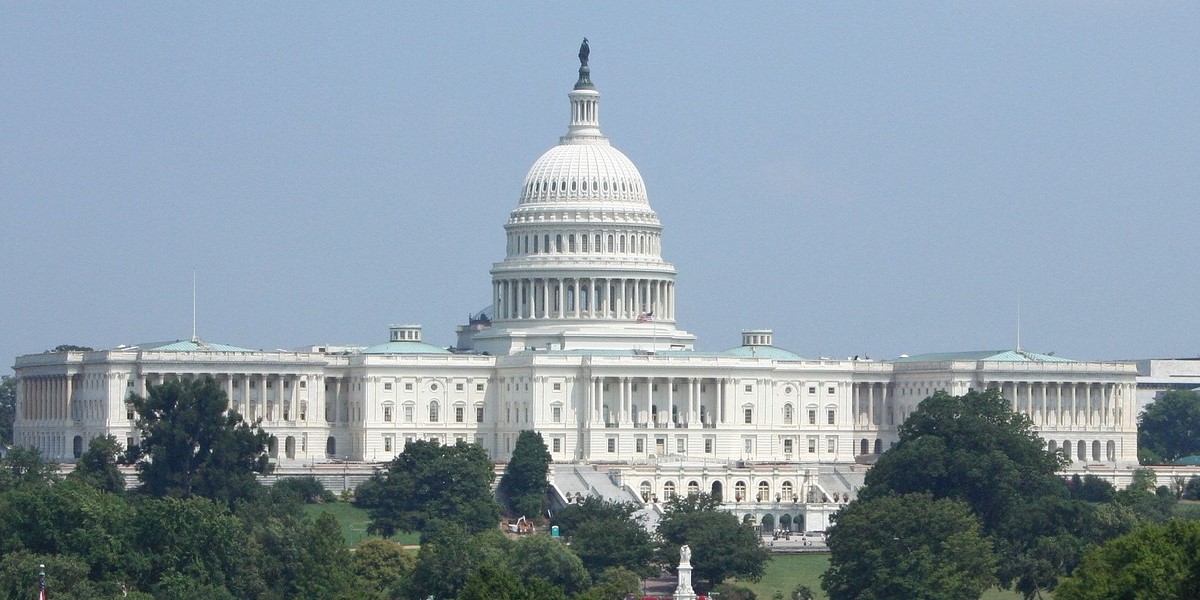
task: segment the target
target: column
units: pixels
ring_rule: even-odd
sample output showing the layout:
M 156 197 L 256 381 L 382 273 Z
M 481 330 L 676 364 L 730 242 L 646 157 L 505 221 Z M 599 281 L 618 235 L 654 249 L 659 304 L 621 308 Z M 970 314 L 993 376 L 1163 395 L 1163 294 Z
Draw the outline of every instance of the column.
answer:
M 725 384 L 726 380 L 723 378 L 713 381 L 717 384 L 718 402 L 718 419 L 721 424 L 725 424 L 727 422 L 726 415 L 726 388 Z
M 868 383 L 868 422 L 873 427 L 877 426 L 875 419 L 874 406 L 875 408 L 874 394 L 875 382 Z
M 625 424 L 629 422 L 629 415 L 626 407 L 627 391 L 626 387 L 628 383 L 627 378 L 623 377 L 617 380 L 619 387 L 619 403 L 618 414 L 615 421 L 621 424 Z
M 577 278 L 572 279 L 574 301 L 573 314 L 574 318 L 578 319 L 581 315 L 581 302 L 582 298 L 581 291 L 581 279 Z

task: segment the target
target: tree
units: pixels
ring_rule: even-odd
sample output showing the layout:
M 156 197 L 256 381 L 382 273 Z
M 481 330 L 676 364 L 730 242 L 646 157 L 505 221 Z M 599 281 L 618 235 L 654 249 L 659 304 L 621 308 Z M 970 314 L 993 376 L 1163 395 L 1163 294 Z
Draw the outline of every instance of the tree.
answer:
M 42 461 L 39 448 L 17 446 L 10 449 L 4 457 L 0 459 L 0 493 L 9 490 L 24 486 L 38 486 L 57 479 L 57 464 Z
M 1110 541 L 1089 551 L 1078 568 L 1061 582 L 1055 593 L 1055 600 L 1095 600 L 1133 598 L 1152 600 L 1170 600 L 1182 598 L 1200 598 L 1200 521 L 1171 521 L 1161 525 L 1147 524 L 1129 534 Z
M 167 382 L 158 386 L 150 386 L 146 397 L 132 396 L 130 401 L 139 415 L 137 425 L 141 432 L 141 450 L 145 459 L 137 464 L 142 491 L 156 497 L 166 496 L 183 497 L 199 496 L 231 503 L 235 500 L 253 497 L 259 485 L 254 474 L 270 472 L 266 449 L 269 437 L 261 428 L 251 428 L 236 411 L 230 410 L 225 393 L 210 375 L 201 378 Z
M 668 500 L 658 527 L 660 561 L 673 571 L 677 568 L 680 547 L 686 543 L 692 550 L 693 577 L 704 588 L 708 588 L 732 577 L 756 582 L 762 575 L 770 555 L 760 544 L 758 534 L 754 527 L 740 523 L 734 515 L 720 510 L 720 501 L 708 494 L 700 493 L 673 497 Z
M 547 477 L 552 459 L 540 433 L 525 429 L 518 435 L 512 455 L 498 487 L 499 496 L 506 509 L 513 515 L 523 515 L 533 519 L 545 514 L 548 507 L 547 492 L 548 486 Z
M 1058 575 L 1072 568 L 1081 555 L 1072 549 L 1082 548 L 1084 542 L 1076 538 L 1087 529 L 1089 509 L 1084 502 L 1070 499 L 1066 484 L 1055 474 L 1066 462 L 1060 454 L 1048 452 L 1029 419 L 1011 410 L 1009 402 L 995 389 L 956 396 L 940 391 L 925 399 L 899 428 L 899 441 L 868 473 L 858 499 L 865 500 L 900 494 L 927 493 L 936 499 L 955 499 L 965 501 L 982 525 L 984 534 L 992 537 L 999 564 L 996 574 L 1002 585 L 1012 586 L 1029 597 L 1054 586 Z M 1056 539 L 1060 545 L 1050 546 L 1042 538 Z M 1062 548 L 1072 550 L 1064 556 Z
M 15 416 L 16 400 L 16 379 L 8 375 L 0 376 L 0 446 L 11 444 L 13 440 L 13 425 Z
M 165 585 L 173 589 L 186 590 L 186 586 L 213 590 L 212 597 L 223 597 L 218 591 L 228 592 L 234 597 L 254 597 L 246 588 L 255 578 L 246 576 L 245 568 L 253 563 L 251 553 L 254 548 L 242 522 L 223 505 L 201 497 L 185 498 L 164 497 L 141 502 L 137 517 L 132 524 L 132 534 L 138 547 L 149 562 L 143 573 L 140 589 L 151 590 Z M 171 580 L 182 576 L 186 581 Z
M 934 500 L 930 494 L 908 494 L 857 501 L 846 506 L 837 514 L 835 523 L 829 530 L 830 568 L 822 577 L 822 585 L 832 600 L 905 598 L 935 600 L 945 600 L 977 598 L 994 583 L 995 557 L 978 521 L 966 503 L 958 500 Z
M 51 349 L 44 352 L 46 353 L 77 352 L 89 352 L 94 351 L 94 348 L 87 346 L 83 346 L 71 344 L 61 344 Z
M 1145 408 L 1138 420 L 1138 444 L 1139 458 L 1143 464 L 1169 462 L 1187 456 L 1200 453 L 1200 394 L 1189 390 L 1174 390 L 1162 394 Z
M 639 591 L 641 582 L 641 576 L 627 569 L 619 567 L 605 569 L 595 580 L 595 585 L 576 596 L 576 600 L 612 600 L 618 598 L 625 598 Z
M 444 446 L 435 440 L 419 440 L 405 446 L 404 451 L 392 461 L 377 480 L 375 507 L 370 510 L 369 531 L 389 537 L 398 531 L 426 531 L 437 522 L 457 523 L 468 532 L 477 532 L 495 528 L 499 521 L 499 509 L 491 492 L 491 484 L 495 476 L 492 464 L 482 447 L 460 441 L 453 445 Z
M 509 565 L 512 571 L 518 574 L 526 581 L 541 579 L 573 596 L 588 587 L 591 579 L 581 559 L 563 543 L 546 535 L 531 535 L 518 540 L 515 545 L 514 550 L 509 556 Z
M 386 600 L 400 598 L 415 567 L 416 559 L 414 555 L 404 550 L 403 546 L 396 542 L 379 538 L 370 538 L 359 543 L 355 548 L 351 561 L 354 572 L 363 583 L 361 592 L 374 594 L 370 597 Z
M 94 438 L 90 441 L 88 450 L 84 452 L 77 462 L 75 470 L 70 473 L 68 477 L 76 478 L 87 484 L 109 493 L 120 494 L 125 492 L 125 478 L 117 466 L 124 456 L 123 449 L 114 436 L 108 435 Z
M 560 534 L 569 541 L 572 549 L 581 560 L 594 579 L 610 568 L 623 568 L 647 577 L 656 574 L 658 570 L 651 565 L 654 549 L 650 535 L 639 520 L 633 516 L 639 507 L 632 503 L 611 502 L 598 497 L 587 497 L 558 511 L 551 522 L 560 528 Z
M 459 524 L 445 521 L 435 523 L 430 529 L 422 533 L 421 544 L 411 582 L 411 597 L 423 599 L 430 597 L 438 600 L 456 598 L 466 585 L 472 574 L 486 564 L 499 569 L 507 569 L 507 556 L 511 553 L 512 542 L 496 529 L 491 529 L 472 536 Z

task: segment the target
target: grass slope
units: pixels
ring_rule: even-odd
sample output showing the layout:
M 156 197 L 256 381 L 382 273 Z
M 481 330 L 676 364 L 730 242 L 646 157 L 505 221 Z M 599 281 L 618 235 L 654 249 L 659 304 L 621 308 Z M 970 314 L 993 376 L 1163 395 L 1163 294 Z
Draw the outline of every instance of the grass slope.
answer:
M 363 540 L 370 537 L 367 533 L 367 526 L 369 519 L 367 511 L 346 502 L 334 502 L 336 503 L 316 504 L 305 505 L 305 510 L 311 516 L 315 517 L 324 512 L 329 512 L 336 518 L 341 527 L 343 537 L 349 547 L 355 547 Z M 413 533 L 400 533 L 390 539 L 406 545 L 414 545 L 419 543 L 419 534 Z

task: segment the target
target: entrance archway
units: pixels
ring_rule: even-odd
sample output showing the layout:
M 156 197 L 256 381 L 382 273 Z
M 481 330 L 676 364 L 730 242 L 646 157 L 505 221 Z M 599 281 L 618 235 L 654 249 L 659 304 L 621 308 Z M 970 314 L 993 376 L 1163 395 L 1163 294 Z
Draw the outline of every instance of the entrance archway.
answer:
M 719 501 L 722 499 L 722 485 L 720 481 L 713 481 L 711 488 L 711 493 L 713 497 Z
M 292 436 L 288 436 L 285 441 L 285 454 L 286 458 L 291 459 L 295 459 L 295 438 Z

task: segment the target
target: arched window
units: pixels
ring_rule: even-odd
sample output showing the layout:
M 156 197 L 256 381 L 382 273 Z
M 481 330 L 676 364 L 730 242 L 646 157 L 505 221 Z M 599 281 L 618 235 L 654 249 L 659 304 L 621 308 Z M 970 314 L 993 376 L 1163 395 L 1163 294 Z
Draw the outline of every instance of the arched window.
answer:
M 740 502 L 746 499 L 747 485 L 745 481 L 738 480 L 735 484 L 735 500 Z
M 1098 440 L 1094 440 L 1092 444 L 1092 457 L 1094 461 L 1101 461 L 1101 442 Z
M 612 253 L 614 252 L 614 238 L 612 234 L 609 234 L 607 241 L 607 252 Z
M 758 483 L 756 499 L 761 502 L 770 500 L 770 486 L 768 482 L 763 480 Z
M 688 483 L 687 492 L 689 496 L 698 495 L 700 491 L 700 487 L 698 481 L 693 480 Z
M 1115 441 L 1109 440 L 1106 445 L 1106 457 L 1107 461 L 1112 462 L 1116 461 L 1116 450 Z
M 795 499 L 795 495 L 792 482 L 790 481 L 784 481 L 781 486 L 782 498 L 785 501 L 792 501 Z
M 581 248 L 581 252 L 586 253 L 588 252 L 589 236 L 585 234 L 580 236 Z
M 555 252 L 559 253 L 563 253 L 563 240 L 561 234 L 556 234 Z
M 626 249 L 625 248 L 625 237 L 622 233 L 619 238 L 619 252 L 621 253 L 625 253 Z
M 1077 457 L 1082 461 L 1087 461 L 1087 445 L 1085 441 L 1081 440 L 1077 444 Z
M 546 253 L 551 252 L 551 248 L 550 237 L 548 234 L 543 234 L 543 246 Z
M 651 482 L 647 480 L 642 482 L 639 487 L 639 491 L 643 501 L 649 501 L 651 496 L 652 488 Z
M 534 235 L 533 238 L 533 254 L 538 254 L 540 253 L 539 248 L 539 240 L 538 236 Z
M 1048 440 L 1047 450 L 1051 453 L 1056 453 L 1058 449 L 1058 445 L 1057 441 L 1053 440 Z
M 1062 451 L 1065 458 L 1069 460 L 1072 458 L 1072 443 L 1068 440 L 1064 440 L 1062 447 Z
M 670 499 L 676 497 L 676 492 L 675 483 L 672 481 L 666 481 L 663 486 L 664 495 L 664 499 Z
M 860 454 L 865 455 L 869 454 L 870 450 L 870 443 L 868 439 L 862 438 L 860 445 Z
M 601 238 L 600 234 L 596 234 L 594 238 L 594 252 L 601 252 Z
M 83 451 L 83 437 L 78 435 L 73 437 L 73 454 L 74 458 L 78 459 L 82 457 Z
M 295 449 L 295 438 L 292 436 L 288 436 L 285 441 L 285 454 L 286 458 L 290 459 L 294 459 L 296 454 Z
M 794 411 L 793 407 L 791 403 L 784 404 L 783 412 L 783 416 L 784 424 L 790 425 L 793 423 L 794 415 Z
M 326 455 L 328 458 L 332 458 L 336 456 L 336 452 L 337 448 L 336 441 L 335 437 L 331 436 L 327 437 L 326 450 Z
M 439 422 L 439 404 L 436 400 L 432 400 L 429 405 L 429 422 L 434 423 Z
M 575 244 L 576 238 L 574 234 L 570 234 L 568 237 L 568 251 L 573 253 L 575 250 Z
M 878 455 L 883 453 L 882 440 L 878 438 L 875 441 L 874 454 Z

